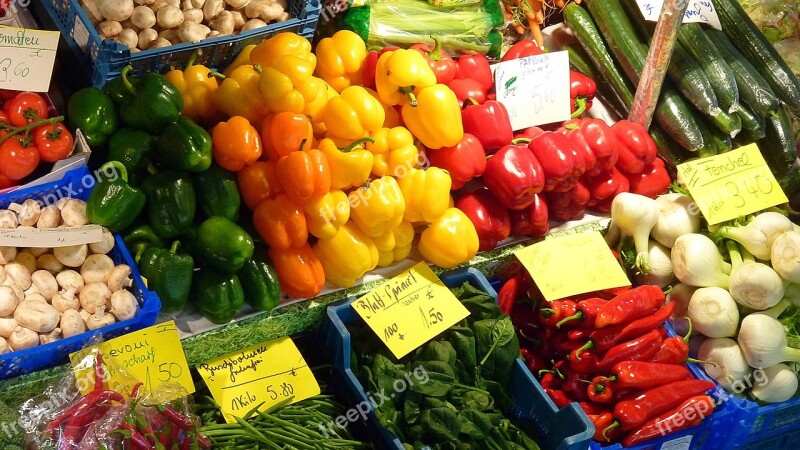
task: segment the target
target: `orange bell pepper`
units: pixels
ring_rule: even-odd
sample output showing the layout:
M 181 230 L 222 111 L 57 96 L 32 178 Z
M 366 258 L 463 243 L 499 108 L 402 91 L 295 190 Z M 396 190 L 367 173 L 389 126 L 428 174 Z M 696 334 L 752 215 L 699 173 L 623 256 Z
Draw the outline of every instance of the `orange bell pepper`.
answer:
M 244 202 L 249 209 L 253 210 L 263 201 L 269 198 L 273 198 L 281 192 L 281 188 L 275 168 L 276 164 L 274 161 L 257 161 L 254 163 L 244 167 L 241 171 L 237 172 L 237 182 L 240 194 Z
M 308 241 L 308 232 L 305 215 L 301 207 L 295 203 L 285 194 L 280 194 L 274 199 L 267 199 L 261 202 L 255 209 L 253 213 L 253 223 L 256 230 L 261 237 L 270 247 L 280 249 L 287 249 L 291 247 L 299 247 Z
M 262 155 L 262 143 L 258 133 L 248 120 L 240 116 L 234 116 L 226 122 L 222 122 L 216 125 L 212 132 L 213 155 L 214 159 L 221 167 L 234 172 L 242 169 L 247 165 L 254 163 Z
M 294 151 L 311 149 L 314 139 L 312 125 L 307 116 L 287 111 L 268 115 L 263 119 L 261 137 L 265 153 L 270 160 L 276 162 L 282 157 Z
M 282 32 L 259 44 L 250 51 L 249 59 L 251 64 L 257 64 L 263 67 L 271 66 L 275 61 L 283 56 L 288 55 L 296 56 L 308 62 L 312 72 L 316 66 L 316 57 L 312 52 L 311 43 L 306 38 L 291 32 Z
M 329 192 L 331 188 L 331 175 L 328 162 L 324 154 L 318 150 L 313 150 L 293 152 L 279 159 L 276 166 L 279 180 L 286 194 L 294 201 L 302 205 L 315 197 L 321 196 Z
M 303 298 L 316 297 L 325 285 L 325 276 L 323 266 L 310 246 L 307 243 L 300 247 L 281 250 L 269 247 L 268 254 L 278 276 L 282 291 L 291 296 Z

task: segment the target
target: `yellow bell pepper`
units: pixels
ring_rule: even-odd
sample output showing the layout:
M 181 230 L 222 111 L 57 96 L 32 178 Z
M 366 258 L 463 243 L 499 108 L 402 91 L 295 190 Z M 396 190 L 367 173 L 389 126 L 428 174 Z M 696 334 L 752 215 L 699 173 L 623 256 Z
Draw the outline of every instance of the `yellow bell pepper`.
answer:
M 308 230 L 310 234 L 320 239 L 331 239 L 336 235 L 340 227 L 348 221 L 350 217 L 350 206 L 347 194 L 340 190 L 333 190 L 322 196 L 313 198 L 303 206 Z
M 411 104 L 416 105 L 418 92 L 422 89 L 436 84 L 436 76 L 420 52 L 409 49 L 399 49 L 384 53 L 379 58 L 376 69 L 376 88 L 382 102 L 389 105 L 402 105 Z
M 262 99 L 259 90 L 260 75 L 254 65 L 241 65 L 225 78 L 219 88 L 214 93 L 214 101 L 218 109 L 229 116 L 242 116 L 252 123 L 258 124 L 265 115 L 270 112 Z
M 273 113 L 288 111 L 296 113 L 302 113 L 305 107 L 305 98 L 299 88 L 311 80 L 314 68 L 309 62 L 299 57 L 291 55 L 286 55 L 276 60 L 272 66 L 263 66 L 258 87 L 266 105 Z
M 325 115 L 319 114 L 313 117 L 312 123 L 315 137 L 319 139 L 325 136 L 327 132 L 327 128 L 323 120 Z M 331 86 L 326 81 L 325 85 L 326 89 L 327 98 L 326 107 L 331 98 L 338 97 L 339 93 Z
M 412 169 L 407 174 L 398 180 L 406 205 L 404 220 L 410 222 L 420 222 L 431 223 L 440 217 L 448 208 L 450 197 L 450 191 L 452 183 L 449 173 L 445 170 L 437 167 L 430 167 L 426 170 Z
M 362 67 L 367 54 L 366 44 L 358 34 L 348 30 L 340 30 L 330 37 L 322 39 L 317 45 L 315 53 L 318 59 L 316 70 L 316 75 L 323 79 L 340 92 L 352 85 L 360 85 L 362 81 Z
M 372 239 L 364 233 L 351 221 L 341 226 L 336 235 L 330 239 L 320 239 L 313 248 L 324 269 L 326 279 L 339 287 L 350 287 L 367 272 L 375 268 L 379 259 L 379 253 Z
M 398 177 L 404 176 L 411 169 L 421 167 L 424 162 L 422 155 L 414 142 L 414 138 L 410 131 L 403 127 L 396 127 L 392 128 L 383 128 L 371 134 L 375 142 L 368 142 L 364 147 L 374 155 L 374 162 L 372 170 L 373 175 L 379 177 L 387 175 Z
M 282 32 L 259 44 L 250 51 L 250 64 L 257 64 L 264 68 L 272 65 L 283 56 L 290 55 L 301 59 L 305 61 L 310 65 L 312 74 L 316 66 L 316 57 L 312 52 L 311 43 L 306 38 L 291 32 Z
M 402 222 L 405 209 L 405 203 L 399 185 L 395 179 L 389 176 L 385 176 L 372 181 L 367 185 L 353 191 L 348 195 L 351 208 L 351 220 L 370 237 L 378 237 L 395 228 Z
M 235 69 L 242 65 L 251 64 L 250 59 L 250 55 L 252 51 L 256 46 L 255 43 L 244 47 L 241 51 L 236 57 L 233 62 L 230 63 L 223 73 L 225 76 L 229 76 Z
M 203 65 L 194 65 L 195 56 L 192 56 L 189 61 L 185 70 L 172 70 L 165 75 L 166 79 L 176 87 L 181 94 L 183 101 L 182 115 L 200 122 L 219 122 L 217 117 L 219 113 L 212 94 L 220 87 L 216 77 L 210 76 L 211 70 Z
M 476 229 L 468 217 L 460 210 L 456 208 L 450 208 L 440 217 L 421 233 L 418 248 L 425 260 L 445 269 L 453 268 L 470 260 L 476 255 L 479 247 L 479 240 Z
M 403 221 L 400 225 L 393 230 L 380 237 L 373 239 L 379 252 L 379 258 L 378 267 L 385 267 L 402 260 L 406 259 L 410 253 L 414 236 L 414 228 L 411 223 Z
M 398 126 L 402 126 L 402 121 L 400 117 L 400 114 L 397 109 L 393 106 L 388 105 L 382 103 L 385 113 L 385 118 L 383 126 L 387 128 L 392 128 Z M 369 88 L 365 88 L 373 97 L 380 101 L 380 98 L 378 94 L 375 90 Z
M 343 140 L 353 140 L 366 136 L 382 127 L 385 119 L 385 111 L 383 105 L 364 88 L 359 86 L 350 86 L 342 91 L 340 95 L 329 100 L 323 118 L 327 128 L 329 137 L 333 137 Z
M 330 97 L 329 92 L 329 85 L 323 80 L 316 77 L 312 77 L 309 81 L 299 86 L 298 90 L 306 101 L 302 113 L 310 118 L 314 122 L 320 120 L 319 118 L 323 117 Z
M 363 138 L 355 141 L 344 147 L 338 147 L 334 140 L 330 139 L 323 139 L 319 144 L 319 149 L 325 156 L 330 167 L 331 177 L 331 189 L 347 189 L 352 187 L 361 186 L 368 180 L 372 170 L 374 159 L 373 154 L 363 148 L 363 143 L 372 138 Z
M 437 84 L 419 90 L 417 94 L 417 107 L 407 103 L 402 106 L 402 118 L 406 126 L 416 138 L 420 140 L 425 147 L 432 149 L 455 146 L 462 140 L 464 135 L 461 117 L 461 110 L 459 102 L 454 92 L 447 85 Z

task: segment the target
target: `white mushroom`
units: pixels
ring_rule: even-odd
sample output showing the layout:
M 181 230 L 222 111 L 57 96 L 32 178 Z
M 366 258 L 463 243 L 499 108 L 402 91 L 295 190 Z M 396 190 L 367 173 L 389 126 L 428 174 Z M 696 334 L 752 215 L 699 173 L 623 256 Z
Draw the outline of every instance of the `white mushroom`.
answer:
M 19 325 L 13 317 L 9 315 L 8 317 L 0 317 L 0 337 L 8 338 Z
M 244 24 L 245 24 L 246 20 L 244 14 L 240 11 L 231 11 L 234 21 L 234 29 L 237 30 L 241 29 Z
M 150 44 L 149 49 L 160 48 L 168 47 L 169 46 L 173 45 L 170 41 L 160 37 L 156 39 Z
M 5 281 L 7 277 L 4 266 L 2 265 L 0 265 L 0 286 Z
M 7 277 L 12 279 L 14 284 L 20 287 L 23 291 L 28 289 L 32 285 L 31 275 L 31 271 L 24 265 L 17 262 L 11 262 L 5 266 Z
M 106 284 L 101 282 L 94 282 L 92 283 L 87 283 L 83 289 L 82 288 L 79 294 L 79 299 L 82 307 L 87 310 L 90 314 L 94 314 L 100 307 L 106 308 L 107 307 L 112 293 Z
M 153 4 L 155 0 L 134 0 L 134 2 L 138 5 L 143 5 L 145 6 Z
M 98 30 L 101 38 L 108 39 L 113 38 L 117 36 L 122 32 L 123 28 L 122 24 L 120 22 L 111 20 L 107 20 L 97 25 Z
M 281 22 L 289 20 L 291 17 L 290 13 L 286 11 L 285 11 L 278 17 L 277 22 Z
M 137 48 L 138 44 L 138 34 L 136 30 L 130 28 L 126 28 L 114 39 L 121 44 L 128 46 L 132 50 Z M 64 218 L 64 221 L 67 226 L 80 226 L 78 225 L 71 225 L 67 224 L 67 219 L 63 215 L 63 209 L 62 211 L 62 218 Z
M 8 210 L 0 210 L 0 228 L 8 229 L 15 228 L 19 225 L 16 213 L 12 211 Z
M 204 13 L 204 18 L 206 22 L 210 22 L 225 10 L 225 0 L 207 0 L 202 8 Z
M 225 3 L 232 9 L 240 9 L 246 7 L 248 3 L 252 0 L 225 0 Z
M 120 321 L 128 320 L 135 317 L 138 307 L 138 303 L 136 298 L 130 291 L 124 290 L 118 290 L 111 295 L 111 308 L 110 312 Z
M 184 22 L 178 30 L 178 36 L 182 42 L 191 42 L 196 43 L 207 37 L 211 30 L 207 26 L 190 22 Z
M 8 209 L 16 212 L 19 225 L 34 226 L 37 222 L 42 209 L 36 200 L 31 199 L 27 199 L 22 204 L 12 203 Z
M 166 0 L 154 0 L 147 5 L 150 9 L 157 13 L 157 11 L 165 6 L 169 5 L 168 4 Z
M 28 302 L 36 302 L 45 304 L 49 305 L 48 301 L 40 294 L 38 293 L 29 293 L 31 294 L 26 294 L 23 303 Z
M 15 284 L 13 284 L 8 287 L 10 287 L 14 290 L 17 296 L 20 300 L 20 302 L 24 300 L 25 294 L 24 290 L 20 287 Z M 8 279 L 11 280 L 10 276 Z
M 166 30 L 163 30 L 159 32 L 159 37 L 164 39 L 170 42 L 177 40 L 179 40 L 178 31 L 177 29 L 170 29 Z
M 141 29 L 153 28 L 157 22 L 156 15 L 153 10 L 145 6 L 136 6 L 132 14 L 130 19 L 132 24 Z
M 12 261 L 16 258 L 17 252 L 17 247 L 12 247 L 0 246 L 0 264 L 6 264 Z
M 132 14 L 134 7 L 133 0 L 98 0 L 98 9 L 105 18 L 109 20 L 123 21 L 128 19 Z
M 183 11 L 184 21 L 187 22 L 191 22 L 199 24 L 203 23 L 204 17 L 202 9 L 196 8 Z
M 61 197 L 55 204 L 55 205 L 59 210 L 59 211 L 63 209 L 63 208 L 70 199 L 71 201 L 71 198 L 69 197 Z
M 31 273 L 37 270 L 36 263 L 37 257 L 27 250 L 23 250 L 25 251 L 18 252 L 17 255 L 12 262 L 17 263 L 22 265 Z
M 31 274 L 32 283 L 43 297 L 49 302 L 58 291 L 59 287 L 57 282 L 53 274 L 46 270 L 37 270 Z
M 90 252 L 94 254 L 107 254 L 112 251 L 115 245 L 115 240 L 114 236 L 108 228 L 102 227 L 102 237 L 101 241 L 94 243 L 88 244 Z
M 112 259 L 106 255 L 102 254 L 92 254 L 87 257 L 84 263 L 81 267 L 80 272 L 86 284 L 97 282 L 107 283 L 110 272 L 114 269 L 115 265 Z
M 164 29 L 176 28 L 180 27 L 184 20 L 183 12 L 178 7 L 167 5 L 158 10 L 157 14 L 157 22 L 160 27 Z
M 57 310 L 45 302 L 33 301 L 22 301 L 14 313 L 14 317 L 21 326 L 28 328 L 39 333 L 47 333 L 56 328 L 60 320 L 60 316 Z
M 207 39 L 212 38 L 219 36 L 220 36 L 220 32 L 215 30 L 213 30 L 207 35 Z
M 240 31 L 243 32 L 248 31 L 269 25 L 265 22 L 259 19 L 250 19 L 243 25 Z
M 0 286 L 0 317 L 8 317 L 13 315 L 16 309 L 23 299 L 11 286 Z
M 87 328 L 90 330 L 95 330 L 112 324 L 116 322 L 115 316 L 111 314 L 107 314 L 105 311 L 105 306 L 101 307 L 98 307 L 95 313 L 89 316 L 86 322 Z
M 195 8 L 202 9 L 204 6 L 206 2 L 206 0 L 191 0 L 191 1 L 193 8 Z
M 31 247 L 26 249 L 23 251 L 31 254 L 37 258 L 42 255 L 52 252 L 52 248 L 36 247 Z
M 257 18 L 267 22 L 279 19 L 288 7 L 288 5 L 285 0 L 253 0 L 245 7 L 245 15 L 249 18 Z
M 40 345 L 43 345 L 57 341 L 63 338 L 61 328 L 56 328 L 49 333 L 44 334 L 40 334 L 39 339 L 40 337 Z
M 63 312 L 60 323 L 60 327 L 64 338 L 66 338 L 80 334 L 86 331 L 85 322 L 80 313 L 76 309 L 71 309 Z
M 59 226 L 61 222 L 61 215 L 60 211 L 58 207 L 54 205 L 50 205 L 43 208 L 40 214 L 39 218 L 37 222 L 36 227 L 42 229 L 51 228 L 55 228 Z
M 64 268 L 63 264 L 52 254 L 45 254 L 38 257 L 36 263 L 37 269 L 46 270 L 50 272 L 55 275 L 61 272 Z
M 214 19 L 209 23 L 210 28 L 215 31 L 218 31 L 220 35 L 232 35 L 235 28 L 235 21 L 233 15 L 230 11 L 223 11 Z
M 75 295 L 76 290 L 73 287 L 57 293 L 52 297 L 52 304 L 55 309 L 61 313 L 63 313 L 69 310 L 78 310 L 81 306 L 79 299 Z
M 5 338 L 0 337 L 0 354 L 10 353 L 11 349 L 8 343 Z
M 112 293 L 131 286 L 133 285 L 133 281 L 131 277 L 131 269 L 128 265 L 122 264 L 113 268 L 109 274 L 107 282 L 108 286 Z
M 140 31 L 138 35 L 138 46 L 141 50 L 145 50 L 149 48 L 153 41 L 158 40 L 158 32 L 151 28 L 147 28 Z
M 80 292 L 85 285 L 84 281 L 80 274 L 76 271 L 72 270 L 65 270 L 56 274 L 56 279 L 60 287 L 65 290 L 72 289 L 76 292 Z
M 88 311 L 84 309 L 80 309 L 79 312 L 80 318 L 81 316 L 82 320 L 84 323 L 85 324 L 88 319 L 91 315 Z
M 90 20 L 93 25 L 97 25 L 105 19 L 99 9 L 95 0 L 82 0 L 81 3 L 82 8 Z
M 62 222 L 66 225 L 72 227 L 82 226 L 88 224 L 88 219 L 86 215 L 86 202 L 78 199 L 70 199 L 66 201 L 61 209 Z M 134 38 L 133 47 L 138 43 L 138 36 L 134 31 L 130 30 Z M 124 30 L 117 38 L 121 40 L 126 30 Z
M 181 4 L 181 0 L 166 0 L 167 4 L 167 5 L 177 7 L 175 8 L 180 8 Z
M 13 350 L 17 351 L 38 346 L 39 344 L 39 336 L 35 331 L 21 326 L 18 326 L 10 336 L 8 339 L 8 343 Z
M 85 244 L 54 248 L 54 255 L 64 266 L 71 267 L 80 267 L 84 262 L 88 253 L 88 246 Z

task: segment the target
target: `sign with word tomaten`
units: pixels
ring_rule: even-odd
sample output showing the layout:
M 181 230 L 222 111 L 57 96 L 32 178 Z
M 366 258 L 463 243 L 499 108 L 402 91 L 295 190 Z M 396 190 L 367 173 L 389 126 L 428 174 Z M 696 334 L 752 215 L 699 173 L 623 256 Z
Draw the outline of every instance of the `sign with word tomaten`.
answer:
M 402 358 L 468 316 L 469 312 L 428 266 L 425 262 L 420 262 L 412 268 L 389 280 L 353 302 L 352 306 L 391 351 L 396 358 Z
M 48 92 L 53 70 L 60 33 L 56 31 L 46 31 L 9 27 L 0 27 L 0 89 L 22 91 Z
M 293 341 L 288 336 L 249 347 L 243 350 L 222 356 L 197 366 L 198 371 L 205 381 L 212 395 L 219 405 L 226 421 L 235 423 L 234 417 L 241 417 L 257 406 L 261 412 L 281 402 L 294 403 L 320 394 L 321 390 L 311 370 Z
M 678 165 L 678 181 L 686 186 L 708 223 L 712 225 L 731 220 L 788 202 L 787 198 L 765 161 L 755 143 L 728 152 L 705 158 L 697 159 Z

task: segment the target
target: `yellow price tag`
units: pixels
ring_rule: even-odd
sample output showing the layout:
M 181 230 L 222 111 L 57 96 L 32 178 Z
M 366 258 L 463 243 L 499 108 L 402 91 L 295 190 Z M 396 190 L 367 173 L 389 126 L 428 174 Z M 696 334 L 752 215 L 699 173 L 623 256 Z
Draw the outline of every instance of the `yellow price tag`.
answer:
M 230 423 L 236 422 L 234 417 L 241 417 L 260 404 L 259 410 L 263 411 L 280 402 L 292 398 L 291 404 L 320 394 L 321 390 L 311 370 L 293 341 L 287 336 L 217 358 L 197 366 L 198 371 L 206 382 L 214 398 L 220 406 L 226 420 Z
M 432 339 L 468 316 L 469 312 L 426 264 L 422 261 L 410 269 L 383 283 L 369 293 L 354 301 L 352 305 L 355 310 L 386 345 L 396 358 L 401 358 Z
M 630 282 L 600 233 L 594 232 L 572 235 L 546 240 L 518 250 L 514 254 L 528 271 L 545 298 L 550 301 L 579 294 L 617 287 L 630 286 Z
M 167 383 L 178 383 L 190 394 L 195 391 L 189 368 L 174 321 L 169 321 L 110 340 L 93 347 L 70 354 L 70 358 L 80 390 L 84 395 L 93 389 L 95 371 L 92 358 L 86 358 L 98 347 L 104 361 L 107 387 L 125 394 L 129 393 L 137 381 L 142 383 L 146 392 L 151 392 Z M 183 396 L 181 392 L 174 392 L 172 400 Z
M 718 155 L 694 160 L 678 165 L 678 180 L 687 187 L 690 193 L 706 220 L 712 225 L 731 220 L 788 202 L 787 198 L 765 161 L 755 143 Z

